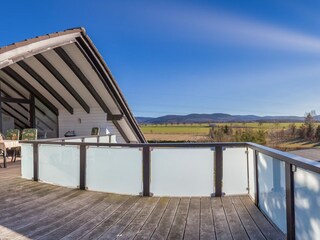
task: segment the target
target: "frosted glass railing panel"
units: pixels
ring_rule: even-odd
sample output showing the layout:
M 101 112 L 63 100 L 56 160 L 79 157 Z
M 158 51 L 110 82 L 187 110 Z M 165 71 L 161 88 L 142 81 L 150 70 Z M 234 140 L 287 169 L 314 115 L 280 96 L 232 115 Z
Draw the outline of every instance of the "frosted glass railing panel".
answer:
M 79 186 L 79 182 L 80 176 L 79 177 L 80 167 L 80 150 L 78 146 L 68 146 L 54 145 L 50 145 L 40 144 L 39 147 L 39 178 L 41 181 L 58 185 L 75 188 Z
M 99 139 L 99 143 L 110 143 L 110 136 L 100 136 Z
M 287 228 L 286 223 L 286 206 L 285 183 L 285 168 L 284 162 L 278 160 L 266 155 L 259 153 L 258 156 L 258 172 L 259 194 L 259 206 L 262 211 L 285 233 Z
M 32 179 L 34 174 L 33 171 L 33 145 L 31 144 L 22 143 L 21 146 L 21 171 L 22 177 L 28 179 Z
M 142 190 L 142 152 L 137 148 L 126 148 L 94 147 L 89 147 L 87 150 L 87 158 L 86 181 L 87 187 L 89 190 L 93 190 L 113 193 L 128 194 L 138 195 Z
M 80 138 L 76 139 L 65 139 L 65 142 L 82 142 L 82 139 Z
M 117 143 L 116 136 L 117 135 L 111 135 L 111 143 Z
M 255 172 L 254 152 L 252 149 L 248 149 L 248 168 L 249 186 L 249 193 L 252 198 L 255 199 L 256 189 Z
M 247 161 L 247 157 L 246 148 L 226 148 L 223 152 L 223 176 L 222 191 L 227 195 L 244 194 L 248 194 L 248 182 Z
M 160 149 L 154 148 L 151 152 L 151 187 L 150 185 L 151 192 L 158 196 L 210 196 L 213 192 L 213 178 L 214 168 L 213 164 L 214 152 L 210 149 L 200 149 L 196 148 L 188 149 L 184 148 L 178 149 L 172 149 L 168 148 L 164 149 Z
M 97 143 L 97 137 L 88 137 L 84 139 L 84 142 L 91 143 Z
M 296 239 L 319 239 L 320 233 L 320 175 L 298 168 L 294 175 L 295 212 L 295 219 Z

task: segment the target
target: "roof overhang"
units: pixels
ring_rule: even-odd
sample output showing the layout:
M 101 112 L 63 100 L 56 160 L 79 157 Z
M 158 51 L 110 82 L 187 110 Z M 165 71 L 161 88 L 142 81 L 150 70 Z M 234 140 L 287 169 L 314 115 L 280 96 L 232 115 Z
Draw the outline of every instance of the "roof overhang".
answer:
M 101 108 L 107 115 L 108 121 L 112 121 L 127 142 L 146 142 L 146 141 L 119 88 L 104 60 L 86 33 L 84 28 L 75 28 L 26 40 L 0 48 L 0 77 L 2 96 L 13 99 L 23 99 L 21 100 L 16 100 L 15 104 L 26 101 L 30 98 L 30 94 L 41 99 L 43 104 L 45 105 L 58 115 L 60 110 L 68 111 L 72 115 L 74 109 L 82 108 L 85 112 L 90 113 L 90 109 L 95 108 Z M 6 102 L 9 106 L 14 103 Z M 9 112 L 9 107 L 5 110 Z

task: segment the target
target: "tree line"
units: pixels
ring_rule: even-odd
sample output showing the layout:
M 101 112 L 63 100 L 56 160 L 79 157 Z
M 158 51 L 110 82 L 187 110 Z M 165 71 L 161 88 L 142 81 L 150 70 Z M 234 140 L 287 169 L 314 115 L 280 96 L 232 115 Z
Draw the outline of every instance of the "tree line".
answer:
M 212 125 L 209 133 L 209 137 L 212 141 L 219 142 L 223 142 L 227 141 L 232 142 L 253 142 L 264 145 L 266 144 L 270 146 L 277 147 L 281 143 L 292 139 L 310 141 L 320 141 L 320 126 L 317 122 L 315 118 L 315 111 L 312 111 L 305 114 L 304 123 L 299 126 L 297 126 L 294 122 L 285 127 L 280 128 L 279 123 L 275 122 L 275 129 L 268 129 L 268 130 L 260 128 L 255 129 L 245 128 L 234 128 L 230 125 L 218 126 Z M 259 127 L 261 127 L 263 123 L 259 122 Z

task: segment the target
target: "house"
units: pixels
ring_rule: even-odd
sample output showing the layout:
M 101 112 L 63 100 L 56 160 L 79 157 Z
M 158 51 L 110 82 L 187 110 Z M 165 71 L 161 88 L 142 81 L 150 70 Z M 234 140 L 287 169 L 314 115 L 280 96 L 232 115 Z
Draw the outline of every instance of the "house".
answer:
M 74 28 L 29 39 L 0 48 L 0 88 L 1 94 L 0 98 L 1 104 L 0 131 L 4 132 L 10 128 L 38 128 L 39 136 L 48 138 L 61 137 L 68 131 L 75 131 L 76 136 L 89 135 L 93 127 L 98 127 L 109 131 L 117 136 L 117 142 L 128 143 L 140 143 L 146 141 L 122 94 L 120 89 L 103 59 L 83 28 Z

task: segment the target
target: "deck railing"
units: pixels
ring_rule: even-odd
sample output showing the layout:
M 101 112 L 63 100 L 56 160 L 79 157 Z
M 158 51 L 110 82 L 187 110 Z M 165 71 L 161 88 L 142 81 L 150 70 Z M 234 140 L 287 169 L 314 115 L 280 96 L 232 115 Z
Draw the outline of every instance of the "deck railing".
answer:
M 162 196 L 215 196 L 249 194 L 263 213 L 281 230 L 287 234 L 288 239 L 313 239 L 320 231 L 320 172 L 319 163 L 294 155 L 252 143 L 192 143 L 170 144 L 127 144 L 95 142 L 89 137 L 77 142 L 73 139 L 57 141 L 22 141 L 22 177 L 39 181 L 70 187 L 116 193 L 149 196 L 155 195 Z

